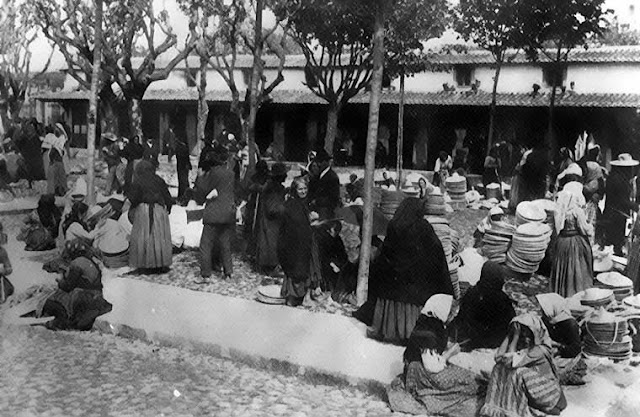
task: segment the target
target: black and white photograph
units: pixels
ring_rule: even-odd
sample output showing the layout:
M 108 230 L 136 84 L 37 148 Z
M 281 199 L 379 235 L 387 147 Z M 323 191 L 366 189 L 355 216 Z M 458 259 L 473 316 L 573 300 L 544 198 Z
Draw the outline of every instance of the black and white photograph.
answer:
M 640 0 L 0 0 L 0 416 L 35 417 L 239 416 L 352 417 L 628 417 L 640 414 Z

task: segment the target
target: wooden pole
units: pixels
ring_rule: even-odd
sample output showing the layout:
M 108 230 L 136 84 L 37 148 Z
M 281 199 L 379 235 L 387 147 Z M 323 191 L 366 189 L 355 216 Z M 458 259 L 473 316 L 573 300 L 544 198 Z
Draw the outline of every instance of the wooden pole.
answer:
M 402 68 L 400 75 L 400 93 L 398 115 L 398 124 L 397 147 L 397 188 L 401 187 L 403 183 L 403 148 L 404 134 L 403 136 L 404 125 L 403 121 L 404 117 L 404 98 L 405 86 L 404 88 L 405 79 L 404 68 Z
M 95 148 L 97 129 L 98 101 L 98 92 L 100 85 L 100 80 L 102 56 L 102 14 L 103 0 L 95 0 L 95 16 L 93 68 L 92 74 L 89 107 L 88 121 L 87 144 L 88 159 L 87 166 L 87 201 L 89 205 L 95 204 L 96 200 L 94 168 Z
M 374 181 L 375 159 L 379 120 L 379 114 L 384 64 L 384 16 L 385 0 L 378 0 L 377 5 L 373 37 L 373 70 L 371 86 L 368 131 L 366 145 L 365 163 L 363 220 L 362 233 L 356 295 L 358 305 L 363 305 L 367 298 L 369 270 L 373 220 L 373 191 Z

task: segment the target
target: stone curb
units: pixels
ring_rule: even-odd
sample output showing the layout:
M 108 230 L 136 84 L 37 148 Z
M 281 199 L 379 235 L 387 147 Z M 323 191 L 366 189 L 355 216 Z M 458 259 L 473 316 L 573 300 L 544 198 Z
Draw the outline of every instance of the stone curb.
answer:
M 151 344 L 168 347 L 186 349 L 190 351 L 244 364 L 253 368 L 274 372 L 288 376 L 295 376 L 309 383 L 319 385 L 328 385 L 340 387 L 350 387 L 386 400 L 386 394 L 385 385 L 379 381 L 352 377 L 343 374 L 339 374 L 300 365 L 289 361 L 285 361 L 247 353 L 237 349 L 233 349 L 213 343 L 196 342 L 185 338 L 172 336 L 161 333 L 148 334 L 145 330 L 122 324 L 113 324 L 106 320 L 99 317 L 94 323 L 93 330 L 104 334 L 110 334 L 124 338 L 142 341 Z

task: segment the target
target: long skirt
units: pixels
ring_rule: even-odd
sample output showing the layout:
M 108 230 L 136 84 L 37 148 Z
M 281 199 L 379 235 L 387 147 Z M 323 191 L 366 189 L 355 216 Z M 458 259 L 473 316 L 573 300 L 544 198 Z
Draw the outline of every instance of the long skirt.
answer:
M 423 307 L 407 303 L 379 298 L 376 301 L 372 325 L 366 334 L 371 338 L 394 344 L 406 345 Z
M 129 252 L 129 265 L 133 268 L 156 268 L 169 267 L 172 262 L 172 249 L 170 227 L 169 219 L 165 207 L 157 204 L 149 205 L 151 204 L 142 203 L 133 209 L 134 210 Z
M 551 274 L 551 290 L 559 294 L 564 297 L 570 297 L 577 293 L 593 286 L 593 261 L 592 250 L 587 237 L 578 234 L 561 232 L 557 239 Z

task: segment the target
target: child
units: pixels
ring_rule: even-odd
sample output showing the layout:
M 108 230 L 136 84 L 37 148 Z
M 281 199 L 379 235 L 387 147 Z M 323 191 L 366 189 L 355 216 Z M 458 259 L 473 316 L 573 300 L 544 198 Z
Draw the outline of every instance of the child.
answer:
M 13 294 L 14 288 L 10 281 L 5 276 L 12 274 L 12 267 L 10 262 L 6 251 L 3 246 L 7 241 L 7 236 L 4 232 L 2 223 L 0 223 L 0 303 L 5 302 L 8 297 Z

